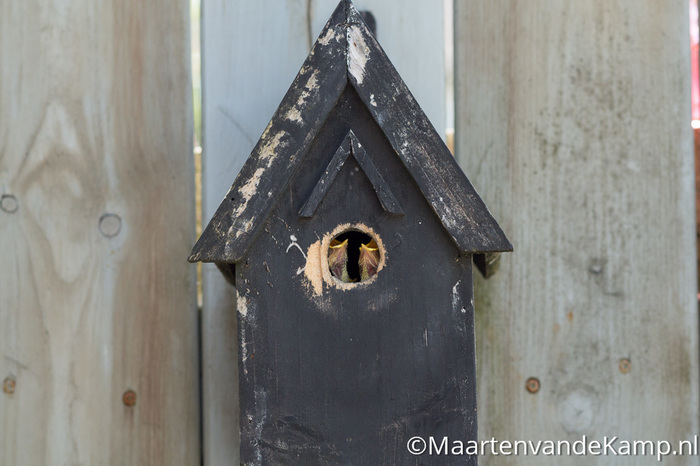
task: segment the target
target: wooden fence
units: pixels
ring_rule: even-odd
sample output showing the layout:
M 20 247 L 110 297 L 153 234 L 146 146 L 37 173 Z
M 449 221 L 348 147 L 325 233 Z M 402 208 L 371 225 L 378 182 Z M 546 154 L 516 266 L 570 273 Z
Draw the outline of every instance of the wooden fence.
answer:
M 5 380 L 5 391 L 0 398 L 0 463 L 5 466 L 28 465 L 197 464 L 200 454 L 197 344 L 198 336 L 194 268 L 184 261 L 194 239 L 193 173 L 188 4 L 161 0 L 60 0 L 55 2 L 2 0 L 0 6 L 0 187 L 3 196 L 0 217 L 0 379 Z M 124 394 L 130 391 L 136 396 L 134 406 L 124 404 Z
M 237 464 L 236 312 L 233 290 L 212 266 L 203 268 L 204 303 L 198 327 L 194 267 L 185 261 L 195 239 L 188 2 L 117 0 L 0 1 L 0 381 L 0 465 L 150 465 Z M 514 244 L 515 252 L 504 256 L 498 275 L 477 283 L 477 351 L 480 436 L 505 440 L 572 440 L 616 435 L 629 440 L 686 440 L 698 433 L 698 338 L 687 2 L 683 1 L 563 2 L 555 0 L 469 2 L 454 0 L 456 157 Z M 216 209 L 295 75 L 335 4 L 335 0 L 202 0 L 203 137 L 203 216 L 206 223 Z M 356 0 L 356 6 L 375 15 L 379 41 L 438 130 L 445 133 L 448 115 L 445 34 L 452 0 Z M 581 464 L 581 458 L 482 457 L 481 464 Z M 631 459 L 587 456 L 584 464 L 610 464 Z M 695 464 L 697 459 L 685 456 L 666 459 L 669 464 Z M 525 390 L 529 378 L 539 380 L 539 392 Z

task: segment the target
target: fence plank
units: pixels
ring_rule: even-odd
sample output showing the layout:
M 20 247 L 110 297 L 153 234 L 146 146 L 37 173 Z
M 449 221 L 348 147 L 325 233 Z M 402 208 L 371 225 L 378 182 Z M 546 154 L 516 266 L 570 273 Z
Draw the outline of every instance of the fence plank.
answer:
M 499 273 L 487 282 L 478 282 L 476 292 L 480 430 L 482 438 L 576 440 L 583 435 L 599 440 L 606 435 L 629 440 L 688 440 L 698 431 L 698 330 L 694 254 L 693 165 L 690 123 L 688 1 L 561 2 L 554 0 L 527 1 L 502 0 L 491 2 L 456 2 L 456 148 L 460 162 L 514 244 L 515 252 L 504 256 Z M 574 458 L 500 457 L 483 458 L 483 464 L 577 464 Z M 527 378 L 538 377 L 542 387 L 534 396 L 524 389 Z M 589 456 L 585 464 L 611 464 L 617 458 Z M 674 465 L 696 462 L 688 456 L 673 458 Z
M 205 223 L 212 216 L 294 78 L 320 31 L 337 4 L 336 0 L 238 1 L 211 0 L 204 5 L 202 26 L 203 98 L 203 215 Z M 235 301 L 231 286 L 226 284 L 215 267 L 204 265 L 203 353 L 204 457 L 207 465 L 225 464 L 238 457 L 238 432 Z M 444 135 L 445 117 L 444 30 L 442 3 L 436 7 L 420 0 L 400 1 L 359 0 L 354 4 L 360 9 L 370 10 L 376 18 L 379 39 L 389 56 L 440 133 Z
M 15 379 L 14 394 L 0 393 L 0 465 L 78 464 L 199 464 L 197 324 L 193 267 L 185 262 L 194 237 L 188 2 L 119 0 L 0 1 L 0 208 L 0 353 L 0 379 Z M 127 408 L 121 399 L 127 389 L 136 392 L 136 405 Z

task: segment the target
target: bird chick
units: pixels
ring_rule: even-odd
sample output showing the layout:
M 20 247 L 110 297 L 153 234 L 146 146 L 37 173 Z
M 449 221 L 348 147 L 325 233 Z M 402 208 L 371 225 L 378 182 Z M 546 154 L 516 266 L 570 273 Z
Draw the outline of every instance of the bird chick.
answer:
M 347 268 L 348 256 L 348 241 L 346 238 L 343 242 L 333 239 L 329 247 L 328 261 L 330 270 L 335 277 L 344 282 L 350 282 L 350 279 Z
M 360 278 L 362 282 L 375 275 L 377 271 L 379 260 L 379 254 L 378 247 L 375 241 L 372 240 L 366 244 L 361 244 L 360 248 L 359 260 L 358 260 L 360 271 Z

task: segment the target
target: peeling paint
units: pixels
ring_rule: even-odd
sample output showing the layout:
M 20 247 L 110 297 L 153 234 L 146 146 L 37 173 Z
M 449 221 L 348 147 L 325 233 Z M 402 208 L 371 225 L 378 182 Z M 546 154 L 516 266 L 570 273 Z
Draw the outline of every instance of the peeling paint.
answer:
M 255 431 L 255 437 L 259 439 L 263 437 L 262 433 L 268 416 L 267 397 L 267 393 L 263 387 L 256 386 L 254 390 L 255 416 L 256 414 Z M 261 442 L 255 442 L 255 454 L 257 462 L 256 464 L 262 464 L 263 459 L 261 449 Z M 251 420 L 249 417 L 249 423 Z
M 253 219 L 249 219 L 241 225 L 241 221 L 236 218 L 238 214 L 238 208 L 233 214 L 234 218 L 228 230 L 228 236 L 236 238 L 248 232 L 252 227 L 253 223 Z M 227 241 L 225 244 L 225 248 L 226 254 L 230 254 L 230 248 L 231 242 Z
M 317 39 L 317 42 L 324 46 L 327 46 L 330 42 L 330 41 L 334 39 L 339 42 L 341 38 L 337 37 L 336 32 L 334 28 L 329 28 L 324 36 Z
M 354 77 L 359 85 L 363 82 L 366 64 L 369 59 L 370 51 L 364 41 L 362 32 L 358 27 L 354 26 L 348 28 L 348 44 L 347 65 L 349 73 Z
M 268 140 L 259 152 L 261 162 L 267 162 L 265 167 L 261 167 L 257 168 L 253 175 L 239 188 L 237 193 L 241 200 L 237 208 L 232 213 L 232 217 L 238 217 L 245 211 L 250 200 L 256 193 L 262 176 L 266 169 L 270 167 L 275 154 L 279 148 L 283 147 L 282 139 L 287 133 L 283 131 L 279 131 L 275 136 Z M 252 222 L 248 222 L 245 229 L 232 225 L 228 232 L 230 236 L 239 236 L 247 231 Z
M 285 131 L 278 131 L 271 139 L 267 140 L 266 144 L 260 149 L 260 161 L 263 162 L 263 161 L 267 162 L 267 166 L 269 167 L 276 152 L 286 145 L 282 143 L 281 139 L 289 134 Z
M 461 308 L 461 302 L 458 288 L 461 281 L 460 279 L 453 287 L 452 290 L 452 305 L 454 310 Z M 463 308 L 462 311 L 464 311 Z
M 375 97 L 374 94 L 371 94 L 370 97 L 370 104 L 375 107 L 377 107 L 377 104 L 374 98 Z
M 247 357 L 247 341 L 246 337 L 245 326 L 240 327 L 239 335 L 240 361 L 242 362 L 243 374 L 247 376 L 248 375 L 247 362 L 248 362 Z
M 243 295 L 239 292 L 237 292 L 237 309 L 239 313 L 243 316 L 247 316 L 247 305 L 245 296 Z
M 263 133 L 260 139 L 263 140 L 267 139 L 269 133 L 272 127 L 274 119 L 270 121 L 263 132 Z
M 319 90 L 318 77 L 319 70 L 314 70 L 314 71 L 307 82 L 305 86 L 306 89 L 310 91 L 313 90 Z
M 458 226 L 456 219 L 451 216 L 448 217 L 446 214 L 444 214 L 440 216 L 441 221 L 446 228 L 449 229 L 456 229 Z M 449 211 L 450 208 L 444 203 L 441 204 L 445 205 L 445 210 L 447 210 L 449 214 L 453 215 L 451 211 Z
M 294 121 L 299 123 L 303 122 L 302 115 L 301 117 L 301 112 L 297 106 L 294 106 L 289 110 L 285 116 L 286 119 L 290 121 Z
M 253 175 L 238 191 L 238 195 L 243 198 L 243 204 L 245 205 L 252 197 L 256 192 L 258 184 L 259 186 L 260 179 L 265 170 L 264 168 L 258 168 Z
M 314 70 L 312 74 L 309 77 L 294 106 L 285 114 L 285 119 L 299 123 L 303 123 L 302 112 L 307 99 L 313 94 L 317 92 L 319 88 L 318 79 L 318 70 Z

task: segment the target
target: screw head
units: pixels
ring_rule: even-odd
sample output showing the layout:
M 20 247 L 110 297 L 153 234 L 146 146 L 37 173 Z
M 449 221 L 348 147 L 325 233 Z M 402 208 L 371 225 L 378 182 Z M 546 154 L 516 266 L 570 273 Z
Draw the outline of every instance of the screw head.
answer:
M 621 358 L 619 362 L 619 368 L 620 372 L 624 374 L 630 372 L 631 370 L 631 361 L 627 358 Z
M 123 402 L 125 406 L 131 407 L 135 405 L 137 397 L 135 392 L 132 390 L 127 390 L 123 395 Z
M 534 377 L 530 377 L 526 382 L 525 387 L 528 392 L 533 394 L 538 392 L 540 388 L 540 381 L 536 378 Z
M 19 203 L 17 199 L 14 195 L 7 194 L 3 194 L 0 198 L 0 209 L 7 213 L 15 213 L 19 207 Z
M 99 230 L 102 235 L 108 238 L 115 237 L 120 231 L 122 227 L 122 219 L 118 215 L 110 213 L 102 215 L 99 221 Z
M 3 383 L 3 391 L 7 394 L 12 395 L 15 391 L 16 383 L 15 379 L 11 377 L 6 377 Z

